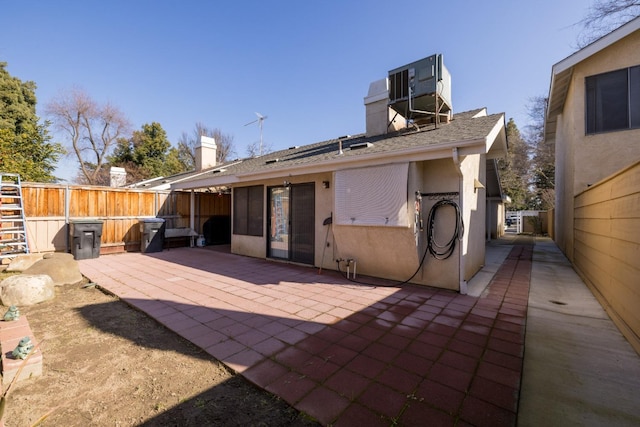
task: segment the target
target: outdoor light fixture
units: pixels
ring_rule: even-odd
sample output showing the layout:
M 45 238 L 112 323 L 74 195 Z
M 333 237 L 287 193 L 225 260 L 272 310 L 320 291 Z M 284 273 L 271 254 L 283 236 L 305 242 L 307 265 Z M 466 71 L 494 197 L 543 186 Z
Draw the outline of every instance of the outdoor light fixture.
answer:
M 485 187 L 478 179 L 474 179 L 474 193 L 477 192 L 478 189 L 484 189 Z
M 326 189 L 330 188 L 330 182 L 328 181 L 322 181 L 322 186 L 325 190 Z

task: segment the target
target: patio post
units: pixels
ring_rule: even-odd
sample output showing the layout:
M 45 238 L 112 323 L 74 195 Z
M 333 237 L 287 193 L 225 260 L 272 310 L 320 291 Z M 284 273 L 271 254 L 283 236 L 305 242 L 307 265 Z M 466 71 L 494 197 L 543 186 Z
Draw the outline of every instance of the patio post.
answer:
M 195 191 L 196 190 L 192 189 L 190 195 L 190 221 L 189 225 L 191 229 L 195 231 L 195 211 L 194 213 L 195 207 Z M 190 247 L 194 247 L 194 236 L 190 236 Z

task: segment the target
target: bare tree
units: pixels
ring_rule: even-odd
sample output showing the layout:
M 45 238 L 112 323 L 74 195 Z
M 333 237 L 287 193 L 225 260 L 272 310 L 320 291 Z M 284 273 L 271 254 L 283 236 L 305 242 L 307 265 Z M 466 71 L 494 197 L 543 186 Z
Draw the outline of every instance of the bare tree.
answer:
M 263 142 L 261 147 L 260 141 L 255 141 L 247 146 L 246 150 L 248 157 L 256 157 L 260 155 L 260 150 L 262 150 L 262 154 L 266 154 L 273 151 L 271 144 Z
M 92 185 L 105 184 L 102 168 L 106 161 L 106 157 L 112 147 L 119 138 L 128 136 L 130 128 L 130 123 L 123 113 L 116 107 L 108 103 L 104 105 L 99 105 L 83 90 L 76 88 L 64 93 L 46 105 L 45 112 L 57 128 L 65 132 L 70 138 L 70 147 L 75 154 L 80 166 L 79 180 Z
M 195 168 L 195 148 L 199 145 L 201 136 L 206 136 L 214 138 L 217 146 L 217 155 L 216 162 L 221 163 L 230 159 L 234 154 L 233 136 L 228 134 L 223 133 L 220 129 L 208 127 L 200 122 L 197 122 L 191 136 L 184 131 L 178 141 L 178 155 L 179 159 L 183 164 L 186 170 L 191 170 Z
M 585 18 L 578 23 L 583 28 L 578 37 L 578 47 L 582 48 L 594 41 L 633 19 L 640 16 L 640 0 L 597 0 L 590 7 Z

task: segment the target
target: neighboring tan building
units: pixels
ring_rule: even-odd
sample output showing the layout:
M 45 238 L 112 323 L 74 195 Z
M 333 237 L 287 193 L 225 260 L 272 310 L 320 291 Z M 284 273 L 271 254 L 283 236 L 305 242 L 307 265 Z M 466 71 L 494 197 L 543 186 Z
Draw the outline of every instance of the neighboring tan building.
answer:
M 640 281 L 637 277 L 640 273 L 640 16 L 553 66 L 545 131 L 546 142 L 555 144 L 556 172 L 555 240 L 612 319 L 636 350 L 640 353 Z
M 303 264 L 325 269 L 337 270 L 400 281 L 408 281 L 466 293 L 466 283 L 485 263 L 485 241 L 503 232 L 504 210 L 495 159 L 505 156 L 507 145 L 504 114 L 488 115 L 485 109 L 452 115 L 447 72 L 436 55 L 393 71 L 389 78 L 372 83 L 366 101 L 367 133 L 287 149 L 257 157 L 221 164 L 171 183 L 171 190 L 214 191 L 232 190 L 231 252 L 238 254 Z M 428 83 L 437 88 L 438 94 L 429 91 Z
M 544 138 L 555 145 L 556 161 L 556 200 L 554 224 L 554 237 L 558 246 L 570 260 L 574 260 L 574 197 L 600 180 L 640 160 L 640 16 L 554 65 L 552 71 Z

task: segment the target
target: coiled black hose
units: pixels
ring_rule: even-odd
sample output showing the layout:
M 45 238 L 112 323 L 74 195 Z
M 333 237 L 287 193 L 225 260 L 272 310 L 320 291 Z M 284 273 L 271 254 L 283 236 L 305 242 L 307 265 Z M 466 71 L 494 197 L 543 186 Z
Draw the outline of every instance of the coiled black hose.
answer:
M 464 225 L 460 209 L 457 203 L 452 200 L 444 199 L 433 205 L 429 212 L 427 222 L 428 227 L 427 232 L 427 246 L 422 256 L 418 267 L 411 277 L 403 281 L 393 285 L 385 285 L 388 286 L 401 286 L 410 282 L 416 276 L 423 266 L 427 254 L 430 253 L 437 259 L 442 260 L 449 258 L 453 253 L 455 249 L 456 241 L 462 237 L 464 233 Z M 437 210 L 447 206 L 452 206 L 455 211 L 456 222 L 453 235 L 449 241 L 443 245 L 439 245 L 435 240 L 434 233 L 434 229 Z M 340 269 L 340 264 L 341 260 L 336 260 L 338 272 L 351 282 L 378 287 L 382 285 L 358 281 L 350 278 Z M 436 248 L 444 249 L 445 250 L 439 251 Z
M 451 200 L 440 200 L 430 209 L 427 221 L 427 245 L 429 253 L 435 258 L 441 260 L 449 258 L 453 253 L 456 245 L 456 241 L 464 235 L 464 227 L 460 210 L 458 204 Z M 456 221 L 454 231 L 449 241 L 443 244 L 440 244 L 436 241 L 434 229 L 437 214 L 438 210 L 449 205 L 454 208 Z

